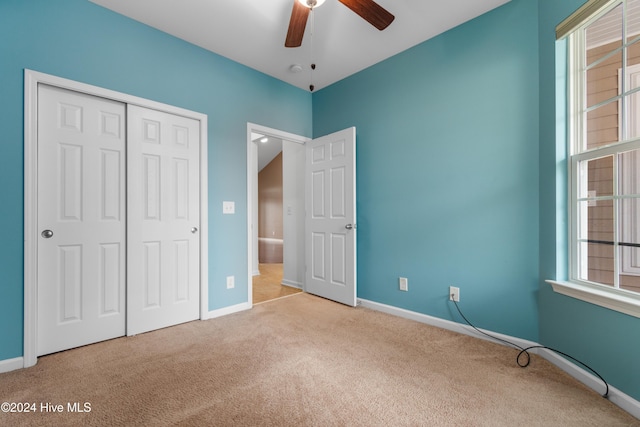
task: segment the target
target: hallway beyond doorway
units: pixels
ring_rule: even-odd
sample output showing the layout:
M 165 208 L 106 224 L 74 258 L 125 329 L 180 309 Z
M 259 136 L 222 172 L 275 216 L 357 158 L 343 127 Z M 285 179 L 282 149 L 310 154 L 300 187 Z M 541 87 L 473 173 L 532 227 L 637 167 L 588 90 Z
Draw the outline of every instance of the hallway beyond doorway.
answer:
M 253 304 L 256 304 L 302 292 L 302 290 L 297 288 L 292 287 L 281 284 L 283 276 L 283 263 L 260 263 L 259 266 L 260 275 L 253 276 Z

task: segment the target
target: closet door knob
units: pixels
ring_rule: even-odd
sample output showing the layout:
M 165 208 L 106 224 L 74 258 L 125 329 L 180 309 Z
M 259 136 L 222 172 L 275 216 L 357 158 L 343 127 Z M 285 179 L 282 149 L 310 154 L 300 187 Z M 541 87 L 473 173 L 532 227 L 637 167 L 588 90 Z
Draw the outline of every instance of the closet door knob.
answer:
M 49 229 L 42 231 L 41 236 L 48 239 L 52 237 L 54 233 L 53 232 L 52 230 L 47 230 Z
M 198 229 L 197 227 L 192 227 L 191 231 L 193 234 L 197 233 Z

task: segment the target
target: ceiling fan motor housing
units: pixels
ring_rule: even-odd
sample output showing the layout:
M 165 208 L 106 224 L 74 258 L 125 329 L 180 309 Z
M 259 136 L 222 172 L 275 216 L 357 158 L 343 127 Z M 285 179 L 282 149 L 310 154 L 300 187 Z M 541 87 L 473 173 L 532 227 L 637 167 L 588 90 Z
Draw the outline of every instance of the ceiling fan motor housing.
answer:
M 325 1 L 323 0 L 297 0 L 305 6 L 311 9 L 322 4 Z
M 307 20 L 309 15 L 313 9 L 323 4 L 325 0 L 293 0 L 293 6 L 285 43 L 285 47 L 297 47 L 301 46 Z M 337 0 L 350 9 L 379 30 L 385 29 L 394 19 L 393 15 L 373 0 Z

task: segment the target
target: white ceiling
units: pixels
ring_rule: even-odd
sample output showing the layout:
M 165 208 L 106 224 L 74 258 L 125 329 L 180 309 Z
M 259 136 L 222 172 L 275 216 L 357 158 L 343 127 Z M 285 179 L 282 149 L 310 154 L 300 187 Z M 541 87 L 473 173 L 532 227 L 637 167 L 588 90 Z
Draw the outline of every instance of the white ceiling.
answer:
M 95 3 L 298 87 L 308 89 L 311 82 L 316 90 L 320 89 L 461 24 L 511 0 L 376 0 L 380 5 L 396 16 L 387 30 L 379 31 L 336 0 L 328 0 L 314 11 L 308 21 L 302 47 L 285 49 L 284 44 L 293 0 L 89 0 Z M 303 71 L 295 74 L 289 70 L 292 64 L 302 65 Z M 312 62 L 318 65 L 311 74 L 310 66 Z M 313 38 L 310 33 L 313 27 Z

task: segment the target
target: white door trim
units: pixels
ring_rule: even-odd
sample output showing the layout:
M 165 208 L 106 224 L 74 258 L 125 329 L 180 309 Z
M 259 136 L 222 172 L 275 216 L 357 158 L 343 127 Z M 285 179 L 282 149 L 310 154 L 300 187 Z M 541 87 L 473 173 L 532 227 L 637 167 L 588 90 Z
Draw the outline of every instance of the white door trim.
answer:
M 293 142 L 303 144 L 311 140 L 311 138 L 306 137 L 248 122 L 247 125 L 247 235 L 248 289 L 248 301 L 249 307 L 253 307 L 252 287 L 253 267 L 254 261 L 253 257 L 254 251 L 257 247 L 258 229 L 252 225 L 257 224 L 257 184 L 258 176 L 257 165 L 258 149 L 256 144 L 252 140 L 251 136 L 252 132 Z M 254 219 L 254 209 L 256 214 Z
M 200 243 L 200 319 L 208 319 L 208 239 L 207 140 L 207 115 L 154 101 L 42 73 L 25 69 L 24 98 L 24 246 L 24 346 L 23 351 L 24 367 L 34 366 L 37 361 L 37 216 L 37 106 L 38 84 L 45 84 L 125 103 L 132 104 L 194 119 L 200 121 L 200 204 L 201 208 L 200 223 L 201 236 Z

